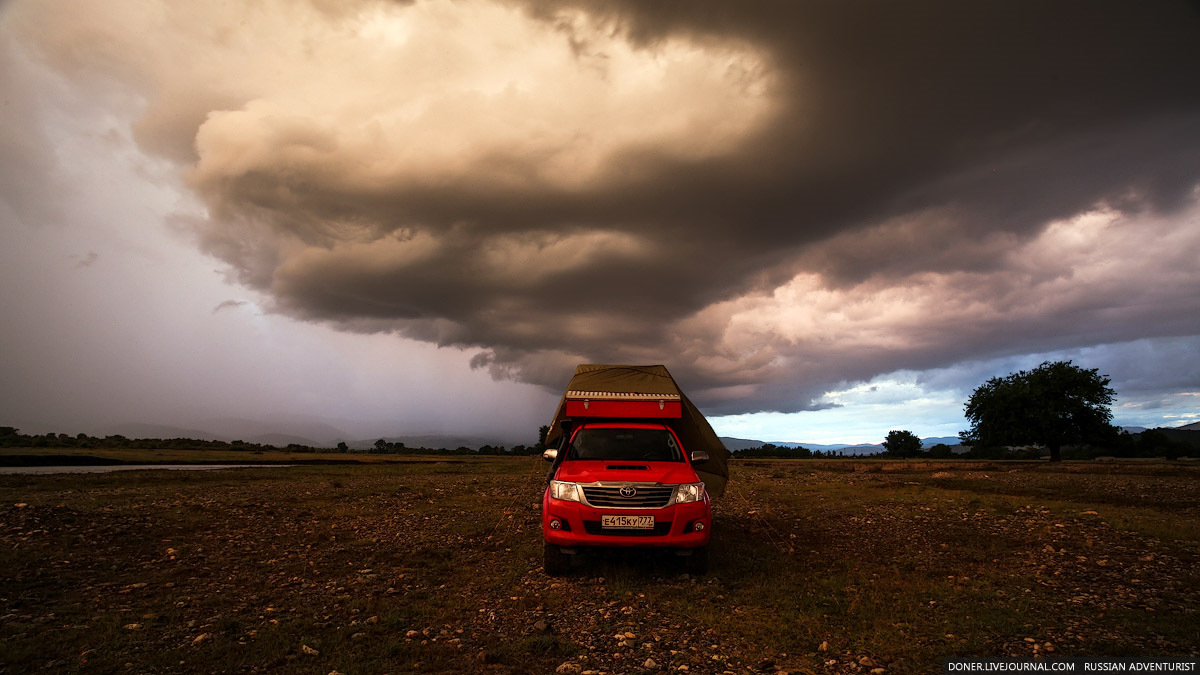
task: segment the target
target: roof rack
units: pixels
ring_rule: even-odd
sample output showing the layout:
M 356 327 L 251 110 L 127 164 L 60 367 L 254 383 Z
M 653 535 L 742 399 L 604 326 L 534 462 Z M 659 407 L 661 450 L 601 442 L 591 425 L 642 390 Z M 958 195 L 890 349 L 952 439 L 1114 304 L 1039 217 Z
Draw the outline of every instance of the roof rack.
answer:
M 683 415 L 680 394 L 621 392 L 604 392 L 568 390 L 565 395 L 566 417 L 654 418 L 679 418 Z

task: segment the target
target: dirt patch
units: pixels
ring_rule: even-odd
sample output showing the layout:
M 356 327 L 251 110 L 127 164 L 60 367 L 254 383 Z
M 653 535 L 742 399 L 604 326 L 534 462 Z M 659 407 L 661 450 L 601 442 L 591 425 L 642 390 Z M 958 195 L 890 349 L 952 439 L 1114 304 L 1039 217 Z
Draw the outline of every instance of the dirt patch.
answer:
M 194 474 L 160 472 L 0 479 L 0 672 L 396 672 L 665 672 L 922 673 L 935 671 L 946 656 L 1198 655 L 1200 648 L 1197 617 L 1200 491 L 1197 480 L 1166 474 L 1083 474 L 1022 465 L 862 472 L 798 461 L 735 466 L 729 493 L 716 504 L 710 576 L 689 577 L 670 553 L 608 552 L 588 557 L 565 579 L 546 578 L 540 567 L 539 503 L 546 467 L 534 459 L 457 463 L 289 468 Z

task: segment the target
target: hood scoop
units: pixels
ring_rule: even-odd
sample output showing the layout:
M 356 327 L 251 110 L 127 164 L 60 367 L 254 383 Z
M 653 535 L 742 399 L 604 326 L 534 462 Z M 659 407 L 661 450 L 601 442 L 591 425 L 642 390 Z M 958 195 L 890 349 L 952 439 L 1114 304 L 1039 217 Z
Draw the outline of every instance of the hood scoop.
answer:
M 644 465 L 635 465 L 615 464 L 613 465 L 607 465 L 605 470 L 649 470 L 649 467 Z

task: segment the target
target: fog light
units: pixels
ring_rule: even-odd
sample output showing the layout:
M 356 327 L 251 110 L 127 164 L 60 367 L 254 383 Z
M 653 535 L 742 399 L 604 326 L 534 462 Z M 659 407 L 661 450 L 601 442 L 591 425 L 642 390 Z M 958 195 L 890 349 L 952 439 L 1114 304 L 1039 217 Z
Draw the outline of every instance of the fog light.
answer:
M 698 521 L 693 524 L 693 530 L 699 532 L 704 530 L 705 526 L 703 522 Z
M 557 530 L 561 529 L 562 525 L 561 521 L 556 518 L 551 518 L 549 525 L 552 530 Z

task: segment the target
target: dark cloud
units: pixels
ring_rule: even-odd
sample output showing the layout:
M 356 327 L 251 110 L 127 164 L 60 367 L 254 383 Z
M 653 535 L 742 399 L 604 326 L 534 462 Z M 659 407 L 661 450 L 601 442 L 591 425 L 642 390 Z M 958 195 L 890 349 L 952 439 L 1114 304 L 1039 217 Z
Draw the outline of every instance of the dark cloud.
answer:
M 584 361 L 666 362 L 713 412 L 815 409 L 828 388 L 883 373 L 1021 353 L 1198 333 L 1196 203 L 1200 173 L 1200 16 L 1184 2 L 769 2 L 459 3 L 457 22 L 440 22 L 428 5 L 361 5 L 308 22 L 258 16 L 247 29 L 276 37 L 274 54 L 246 48 L 226 16 L 209 17 L 224 37 L 136 35 L 128 51 L 105 54 L 112 69 L 150 93 L 134 133 L 145 149 L 179 161 L 210 217 L 194 226 L 201 247 L 229 264 L 239 281 L 272 297 L 275 311 L 360 332 L 384 332 L 481 350 L 473 363 L 500 376 L 558 387 L 573 362 Z M 53 63 L 64 63 L 67 37 L 89 29 L 112 41 L 129 27 L 103 16 L 92 29 L 75 24 L 33 39 Z M 410 33 L 397 38 L 373 18 L 419 15 Z M 522 49 L 484 32 L 483 16 L 517 35 Z M 246 64 L 215 79 L 212 70 L 241 58 Z
M 212 313 L 215 314 L 223 310 L 230 310 L 250 304 L 246 301 L 234 300 L 226 300 L 223 301 L 213 308 Z

